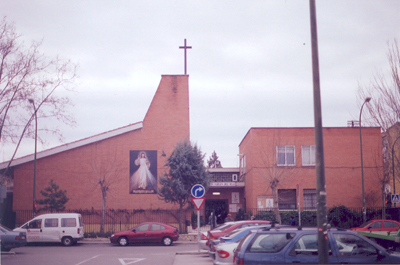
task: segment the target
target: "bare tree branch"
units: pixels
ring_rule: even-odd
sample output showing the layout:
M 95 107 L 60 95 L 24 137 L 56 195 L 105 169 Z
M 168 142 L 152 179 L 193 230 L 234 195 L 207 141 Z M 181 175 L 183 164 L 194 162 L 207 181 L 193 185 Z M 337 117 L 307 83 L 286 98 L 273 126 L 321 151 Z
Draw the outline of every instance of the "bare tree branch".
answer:
M 34 126 L 30 124 L 32 117 L 32 112 L 36 112 L 38 119 L 45 119 L 48 123 L 52 122 L 52 128 L 47 128 L 42 122 L 42 127 L 39 131 L 56 134 L 61 140 L 62 136 L 62 132 L 55 127 L 53 121 L 61 122 L 70 126 L 75 126 L 75 120 L 68 110 L 72 103 L 68 96 L 62 95 L 63 91 L 72 91 L 72 86 L 76 77 L 77 66 L 70 61 L 64 62 L 58 58 L 50 59 L 39 52 L 41 42 L 33 42 L 27 49 L 19 39 L 20 37 L 16 32 L 15 27 L 13 23 L 8 23 L 4 17 L 0 23 L 0 141 L 3 143 L 16 143 L 21 141 L 20 139 L 26 137 L 34 137 Z M 27 100 L 32 98 L 38 107 L 35 111 Z M 41 143 L 45 143 L 45 138 L 43 132 L 37 137 Z M 56 90 L 61 92 L 56 94 Z
M 119 182 L 123 173 L 126 172 L 126 167 L 123 167 L 119 161 L 118 163 L 116 146 L 111 143 L 100 143 L 102 142 L 93 144 L 91 155 L 91 162 L 92 174 L 94 177 L 94 187 L 99 187 L 102 195 L 102 211 L 100 231 L 102 233 L 104 233 L 105 212 L 106 210 L 107 196 L 112 190 L 112 186 Z
M 391 126 L 400 121 L 400 74 L 399 76 L 400 68 L 400 54 L 397 40 L 396 39 L 391 43 L 388 42 L 388 52 L 387 56 L 390 70 L 387 76 L 382 73 L 376 73 L 369 85 L 365 85 L 359 84 L 358 96 L 359 106 L 364 102 L 366 97 L 372 97 L 372 100 L 366 106 L 367 110 L 365 113 L 365 122 L 370 125 L 374 126 L 378 126 L 382 128 L 382 130 L 386 132 Z M 391 79 L 388 79 L 389 75 Z

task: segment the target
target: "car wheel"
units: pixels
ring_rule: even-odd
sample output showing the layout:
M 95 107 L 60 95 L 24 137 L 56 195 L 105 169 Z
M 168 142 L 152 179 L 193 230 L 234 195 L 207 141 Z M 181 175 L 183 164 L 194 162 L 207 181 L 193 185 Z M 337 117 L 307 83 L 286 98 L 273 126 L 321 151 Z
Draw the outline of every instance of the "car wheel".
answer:
M 70 237 L 63 237 L 62 240 L 62 244 L 65 246 L 71 246 L 73 243 L 73 239 Z
M 1 244 L 1 251 L 8 252 L 12 249 L 10 248 L 6 248 L 2 245 L 4 244 Z
M 173 241 L 171 237 L 164 237 L 162 240 L 163 245 L 168 246 L 172 245 Z
M 120 237 L 118 240 L 118 244 L 121 246 L 127 246 L 128 245 L 128 241 L 126 237 Z

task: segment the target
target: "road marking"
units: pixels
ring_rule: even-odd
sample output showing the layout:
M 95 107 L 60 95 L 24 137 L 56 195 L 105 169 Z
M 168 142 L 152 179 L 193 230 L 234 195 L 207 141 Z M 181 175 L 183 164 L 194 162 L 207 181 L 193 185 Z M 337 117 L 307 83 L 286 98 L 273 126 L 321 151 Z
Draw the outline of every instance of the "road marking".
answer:
M 144 258 L 120 258 L 118 259 L 121 264 L 123 265 L 127 265 L 135 263 L 146 259 Z
M 75 265 L 79 265 L 84 263 L 88 261 L 96 258 L 100 256 L 101 255 L 95 255 L 97 256 L 93 256 L 93 257 L 83 261 Z

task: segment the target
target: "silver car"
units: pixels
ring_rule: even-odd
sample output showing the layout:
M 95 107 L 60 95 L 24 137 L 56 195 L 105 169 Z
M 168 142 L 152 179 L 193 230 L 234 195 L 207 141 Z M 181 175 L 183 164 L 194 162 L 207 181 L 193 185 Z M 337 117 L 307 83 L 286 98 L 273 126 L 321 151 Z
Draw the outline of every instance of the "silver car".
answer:
M 23 246 L 27 243 L 26 238 L 26 233 L 24 232 L 15 232 L 1 225 L 0 226 L 0 233 L 1 247 L 1 251 L 10 251 L 12 247 L 13 248 Z

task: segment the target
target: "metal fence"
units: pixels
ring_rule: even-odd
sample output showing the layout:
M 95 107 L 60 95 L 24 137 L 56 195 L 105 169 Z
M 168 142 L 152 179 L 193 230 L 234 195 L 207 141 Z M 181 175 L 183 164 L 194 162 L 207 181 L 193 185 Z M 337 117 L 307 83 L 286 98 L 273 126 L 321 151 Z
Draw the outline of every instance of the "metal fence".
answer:
M 166 210 L 160 209 L 155 210 L 151 209 L 134 209 L 130 210 L 126 209 L 110 209 L 105 211 L 104 232 L 109 233 L 130 229 L 143 222 L 149 222 L 149 221 L 166 223 L 175 227 L 179 228 L 179 211 L 175 209 L 170 209 Z M 342 206 L 327 209 L 328 221 L 332 226 L 347 228 L 356 227 L 362 224 L 363 220 L 362 208 L 347 208 Z M 279 210 L 282 224 L 289 224 L 290 217 L 294 216 L 297 224 L 301 221 L 301 226 L 317 226 L 317 217 L 316 210 L 301 210 L 301 220 L 299 220 L 298 210 Z M 68 213 L 78 213 L 82 215 L 85 232 L 90 233 L 95 233 L 100 231 L 102 210 L 79 210 L 74 210 L 62 211 Z M 276 221 L 273 208 L 263 209 L 258 208 L 252 209 L 247 208 L 246 211 L 241 210 L 235 217 L 236 220 L 248 220 L 252 216 L 259 220 L 265 220 Z M 33 215 L 32 210 L 21 210 L 13 212 L 15 221 L 14 227 L 18 227 L 32 219 Z M 182 233 L 197 232 L 197 229 L 192 229 L 190 220 L 193 210 L 189 209 L 183 212 Z M 385 219 L 400 221 L 400 208 L 384 208 Z M 366 214 L 367 220 L 378 219 L 382 219 L 382 208 L 366 208 Z M 203 224 L 199 230 L 204 231 L 209 229 L 208 224 Z M 41 211 L 37 215 L 51 212 Z M 13 228 L 11 224 L 9 227 Z
M 363 213 L 362 208 L 349 208 L 342 206 L 328 208 L 327 211 L 328 223 L 335 227 L 340 227 L 347 228 L 360 226 L 363 222 Z M 316 210 L 309 209 L 305 210 L 300 210 L 300 221 L 299 218 L 299 210 L 279 210 L 282 224 L 289 224 L 292 216 L 295 218 L 297 224 L 301 223 L 302 226 L 317 226 L 317 217 Z M 372 207 L 370 208 L 366 208 L 366 221 L 377 219 L 384 219 L 400 221 L 400 208 L 390 208 Z M 250 219 L 252 215 L 256 219 L 263 219 L 272 221 L 276 221 L 275 212 L 273 208 L 263 209 L 258 208 L 248 209 L 242 214 L 244 219 Z
M 159 209 L 155 210 L 134 209 L 130 210 L 124 209 L 110 209 L 105 211 L 104 226 L 104 232 L 116 232 L 130 229 L 143 222 L 159 222 L 168 224 L 178 228 L 179 226 L 179 211 L 173 209 L 163 210 Z M 78 213 L 82 215 L 85 232 L 89 233 L 94 232 L 99 232 L 100 230 L 102 211 L 93 209 L 91 210 L 67 210 L 62 212 L 67 213 Z M 22 225 L 33 218 L 33 214 L 32 210 L 18 210 L 14 212 L 16 216 L 15 221 L 15 227 L 18 227 Z M 185 220 L 189 219 L 191 211 L 185 211 L 183 215 L 183 233 L 187 231 Z M 47 213 L 52 213 L 49 211 L 40 211 L 36 216 Z

